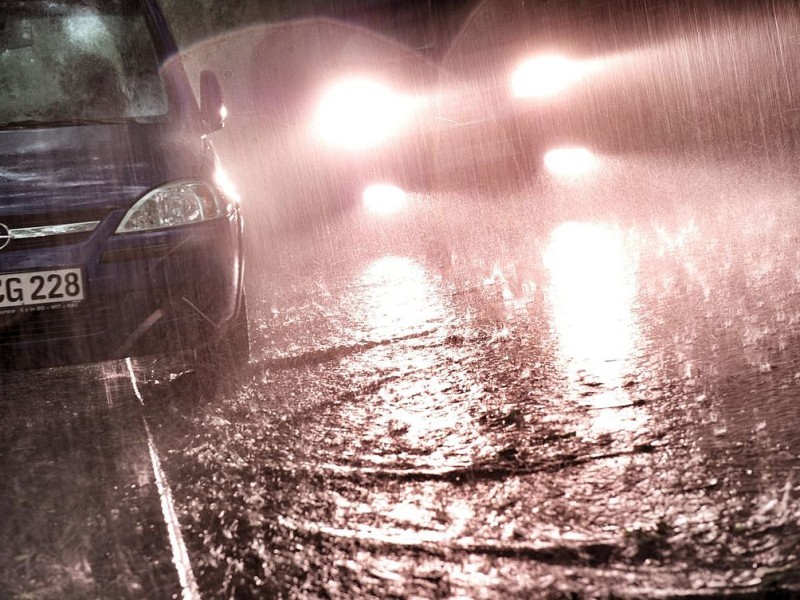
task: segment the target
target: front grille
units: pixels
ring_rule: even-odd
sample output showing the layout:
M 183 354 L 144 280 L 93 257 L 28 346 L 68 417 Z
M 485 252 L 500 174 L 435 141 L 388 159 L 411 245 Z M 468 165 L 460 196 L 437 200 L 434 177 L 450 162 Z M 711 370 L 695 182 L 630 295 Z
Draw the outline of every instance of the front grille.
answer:
M 34 237 L 18 239 L 12 239 L 9 244 L 4 250 L 5 252 L 24 251 L 60 247 L 82 243 L 88 240 L 93 232 L 82 232 L 59 235 L 53 235 L 41 237 Z
M 109 210 L 105 208 L 94 208 L 69 210 L 53 210 L 45 213 L 33 214 L 4 214 L 0 211 L 0 222 L 10 229 L 17 229 L 33 227 L 39 227 L 59 225 L 66 223 L 101 221 L 108 215 Z
M 107 216 L 108 210 L 94 208 L 90 210 L 60 211 L 51 213 L 27 215 L 0 215 L 0 233 L 10 232 L 11 240 L 4 249 L 7 252 L 24 251 L 59 247 L 78 244 L 87 241 L 96 227 Z

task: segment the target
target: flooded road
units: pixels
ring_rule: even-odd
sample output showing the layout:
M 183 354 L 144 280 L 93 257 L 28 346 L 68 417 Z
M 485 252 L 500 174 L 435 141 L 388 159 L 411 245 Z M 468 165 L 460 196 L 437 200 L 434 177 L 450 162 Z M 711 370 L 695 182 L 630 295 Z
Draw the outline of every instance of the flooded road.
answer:
M 200 597 L 209 598 L 335 598 L 664 597 L 738 592 L 746 597 L 800 593 L 800 363 L 799 180 L 769 167 L 608 157 L 597 174 L 574 182 L 543 176 L 514 192 L 420 194 L 391 215 L 358 210 L 304 233 L 266 235 L 257 205 L 250 206 L 249 293 L 252 358 L 242 373 L 214 387 L 192 374 L 160 378 L 137 366 L 133 380 L 144 404 L 138 404 L 125 371 L 99 371 L 129 402 L 127 415 L 74 391 L 63 395 L 60 375 L 15 374 L 3 390 L 3 455 L 5 477 L 6 539 L 25 540 L 3 552 L 3 578 L 10 597 L 35 589 L 36 577 L 67 590 L 56 574 L 78 563 L 86 580 L 105 597 L 193 597 L 177 579 L 147 446 L 156 447 Z M 65 533 L 102 512 L 146 511 L 159 526 L 142 536 L 151 519 L 137 516 L 119 546 L 141 562 L 155 546 L 150 588 L 127 586 L 125 596 L 99 580 L 132 568 L 108 557 L 95 563 L 74 549 L 101 547 Z M 30 427 L 5 390 L 17 396 L 38 394 L 52 409 L 108 423 L 108 431 L 52 420 Z M 113 491 L 137 469 L 147 494 Z M 95 375 L 69 372 L 70 388 L 89 389 Z M 64 460 L 52 480 L 33 476 L 36 467 Z M 34 557 L 27 547 L 56 548 L 46 559 Z M 70 435 L 69 451 L 59 452 L 61 435 Z M 41 520 L 24 521 L 34 506 Z M 30 559 L 39 571 L 21 569 Z

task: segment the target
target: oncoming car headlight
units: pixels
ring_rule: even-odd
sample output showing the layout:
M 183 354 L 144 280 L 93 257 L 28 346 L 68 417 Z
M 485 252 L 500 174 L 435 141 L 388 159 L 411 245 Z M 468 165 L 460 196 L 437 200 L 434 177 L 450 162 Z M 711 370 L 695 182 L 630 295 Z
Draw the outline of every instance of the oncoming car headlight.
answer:
M 586 61 L 575 61 L 562 56 L 550 55 L 530 58 L 521 63 L 511 76 L 511 87 L 514 98 L 547 98 L 556 96 L 580 81 L 594 68 L 592 64 Z
M 214 219 L 225 213 L 224 203 L 219 192 L 207 184 L 197 181 L 181 181 L 164 185 L 145 194 L 127 213 L 117 228 L 116 233 L 126 233 L 167 228 Z
M 326 91 L 318 106 L 313 126 L 317 135 L 330 144 L 353 150 L 372 148 L 400 133 L 410 120 L 415 103 L 411 98 L 397 94 L 388 87 L 375 81 L 357 78 L 342 81 Z

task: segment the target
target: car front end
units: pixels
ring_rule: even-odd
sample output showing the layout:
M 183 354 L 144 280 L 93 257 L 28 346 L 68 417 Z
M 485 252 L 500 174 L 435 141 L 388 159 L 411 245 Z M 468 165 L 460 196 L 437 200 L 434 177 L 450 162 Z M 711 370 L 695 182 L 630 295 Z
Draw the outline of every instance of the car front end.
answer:
M 208 140 L 209 115 L 221 106 L 212 86 L 199 110 L 185 75 L 177 62 L 168 63 L 172 50 L 167 32 L 160 28 L 153 4 L 128 1 L 93 9 L 65 0 L 56 3 L 30 2 L 19 8 L 9 59 L 4 68 L 25 94 L 0 101 L 0 304 L 0 368 L 48 367 L 203 348 L 225 337 L 243 310 L 243 222 L 240 204 Z M 62 41 L 58 64 L 44 63 L 25 74 L 21 65 L 29 58 L 45 58 L 55 41 Z M 40 82 L 47 69 L 56 70 L 51 88 Z

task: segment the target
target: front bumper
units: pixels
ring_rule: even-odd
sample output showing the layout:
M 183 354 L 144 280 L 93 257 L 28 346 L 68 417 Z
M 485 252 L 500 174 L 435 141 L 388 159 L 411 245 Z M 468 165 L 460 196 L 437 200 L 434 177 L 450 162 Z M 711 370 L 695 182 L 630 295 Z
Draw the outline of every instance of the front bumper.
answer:
M 112 234 L 122 214 L 111 214 L 84 243 L 22 253 L 4 251 L 0 259 L 0 273 L 61 268 L 82 268 L 86 298 L 82 303 L 49 306 L 31 312 L 11 311 L 0 312 L 0 368 L 34 368 L 102 361 L 149 354 L 189 350 L 208 343 L 221 333 L 238 309 L 242 285 L 241 218 L 237 209 L 224 218 L 166 230 L 120 235 Z

